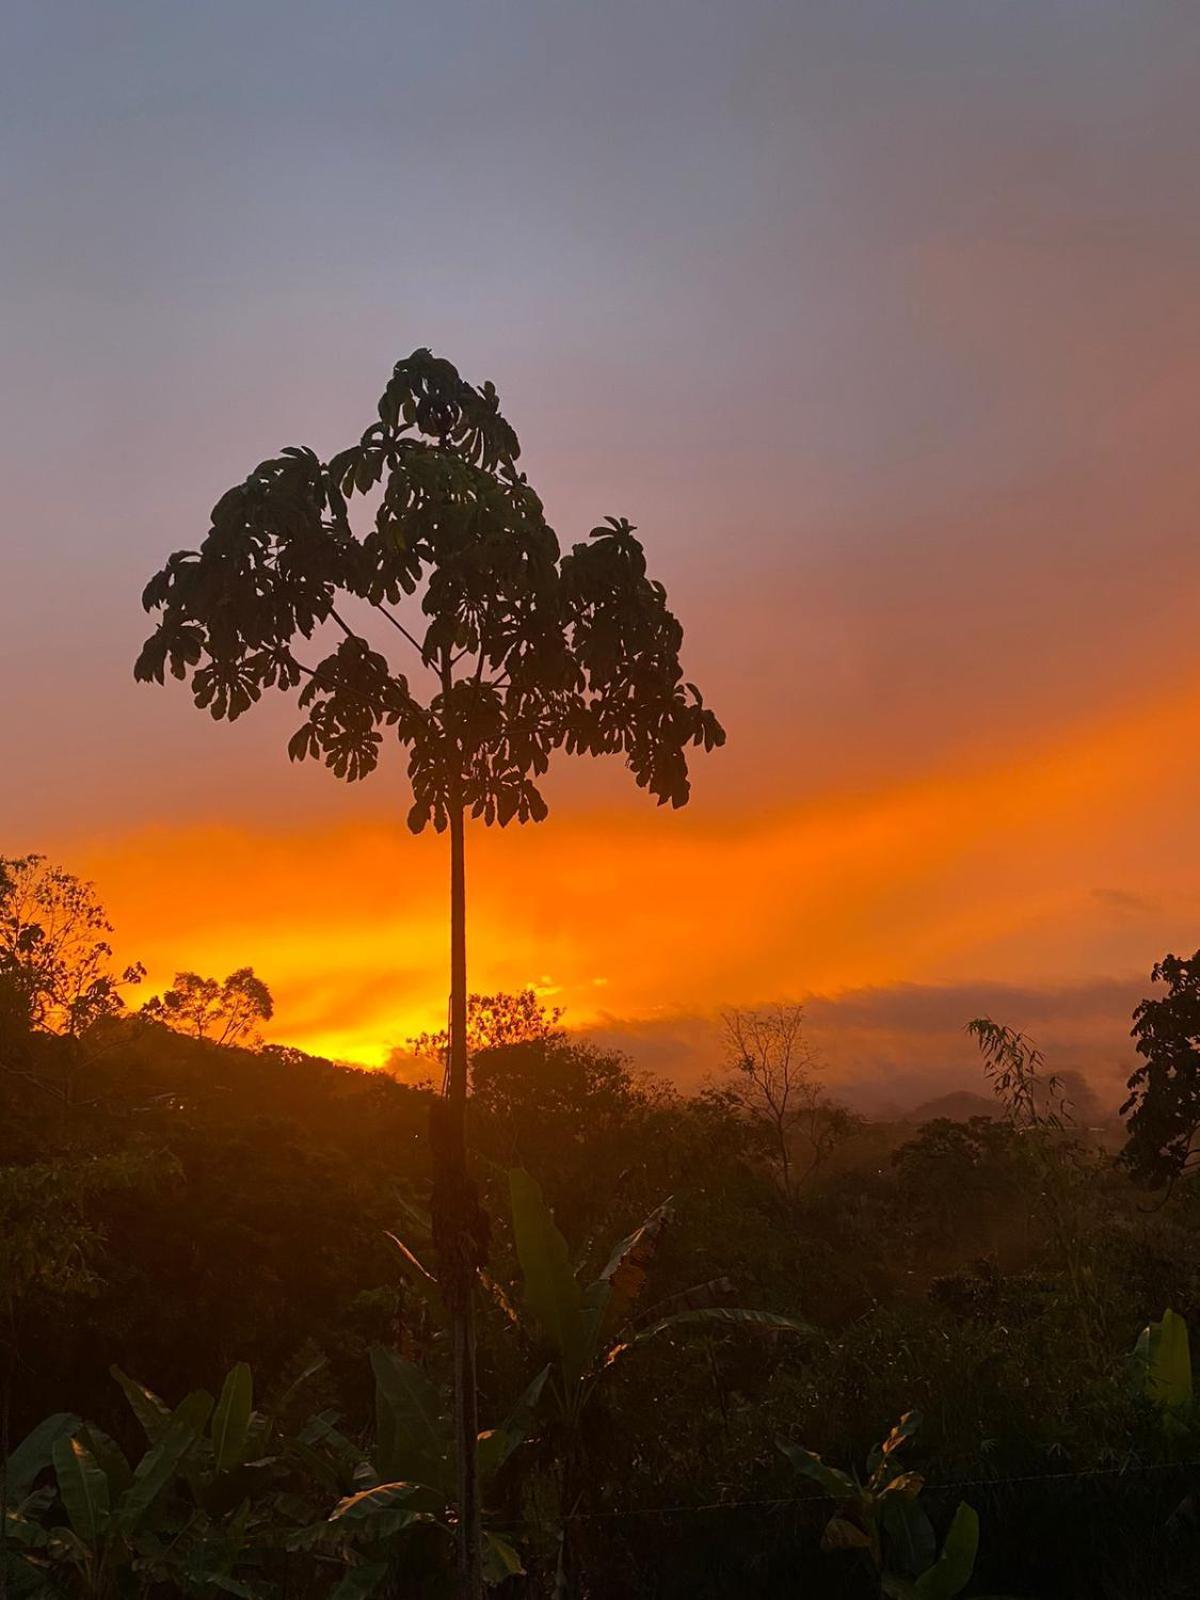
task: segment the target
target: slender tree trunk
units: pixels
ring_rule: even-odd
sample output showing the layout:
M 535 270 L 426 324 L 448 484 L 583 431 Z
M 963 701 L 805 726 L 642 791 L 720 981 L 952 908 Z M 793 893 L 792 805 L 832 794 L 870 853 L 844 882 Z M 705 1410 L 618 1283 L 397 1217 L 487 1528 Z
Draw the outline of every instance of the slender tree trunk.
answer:
M 461 1280 L 452 1302 L 453 1323 L 456 1457 L 458 1503 L 457 1558 L 460 1600 L 480 1600 L 483 1594 L 480 1508 L 477 1457 L 478 1420 L 474 1299 L 475 1262 L 468 1259 L 468 1238 L 461 1238 Z M 451 892 L 451 987 L 447 1097 L 447 1156 L 453 1168 L 453 1180 L 461 1195 L 460 1222 L 466 1223 L 467 1197 L 475 1191 L 468 1185 L 466 1139 L 467 1053 L 467 996 L 464 814 L 461 804 L 455 803 L 450 812 Z
M 784 1116 L 780 1115 L 777 1119 L 777 1134 L 780 1151 L 782 1184 L 785 1195 L 788 1200 L 792 1200 L 791 1167 Z

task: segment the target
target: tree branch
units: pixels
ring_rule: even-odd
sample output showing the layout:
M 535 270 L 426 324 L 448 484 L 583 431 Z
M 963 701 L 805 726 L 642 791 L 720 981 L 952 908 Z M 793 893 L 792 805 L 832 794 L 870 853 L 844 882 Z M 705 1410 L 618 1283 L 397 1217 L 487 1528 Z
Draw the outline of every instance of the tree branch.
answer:
M 422 659 L 423 664 L 432 670 L 437 670 L 433 661 L 427 656 L 423 647 L 399 620 L 379 602 L 370 602 L 383 617 L 413 645 Z

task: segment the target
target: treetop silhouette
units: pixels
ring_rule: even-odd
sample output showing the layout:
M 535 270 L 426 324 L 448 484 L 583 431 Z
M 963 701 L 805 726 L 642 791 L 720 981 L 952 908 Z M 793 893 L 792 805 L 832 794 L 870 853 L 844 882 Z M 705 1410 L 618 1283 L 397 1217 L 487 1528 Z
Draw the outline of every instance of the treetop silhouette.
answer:
M 262 1043 L 256 1025 L 273 1017 L 274 1005 L 268 986 L 248 967 L 241 967 L 221 981 L 189 971 L 176 972 L 172 986 L 161 995 L 150 1000 L 141 1009 L 141 1014 L 178 1031 L 225 1046 L 254 1047 Z
M 78 1040 L 97 1023 L 120 1014 L 126 1006 L 120 990 L 140 983 L 146 972 L 139 962 L 117 970 L 108 936 L 114 931 L 92 885 L 36 853 L 17 858 L 0 858 L 0 974 L 10 981 L 32 1028 Z
M 445 828 L 458 805 L 487 822 L 542 820 L 548 809 L 537 785 L 554 751 L 623 754 L 637 781 L 663 803 L 682 806 L 690 793 L 685 749 L 723 744 L 723 730 L 679 665 L 682 632 L 661 585 L 648 577 L 643 549 L 630 522 L 611 517 L 565 555 L 517 461 L 520 447 L 489 382 L 476 390 L 450 363 L 420 349 L 396 366 L 371 424 L 357 443 L 323 461 L 309 448 L 286 449 L 220 498 L 201 549 L 178 551 L 147 585 L 142 603 L 162 616 L 136 663 L 139 680 L 190 679 L 195 702 L 217 719 L 235 720 L 269 689 L 298 692 L 306 717 L 288 745 L 291 758 L 320 757 L 339 777 L 354 781 L 374 769 L 387 733 L 407 749 L 413 797 L 408 826 Z M 341 597 L 366 602 L 434 675 L 431 695 L 423 699 L 377 644 L 342 615 Z M 350 525 L 350 501 L 382 488 L 372 524 L 360 537 Z M 301 662 L 294 646 L 324 631 L 328 624 L 341 638 L 316 662 Z M 394 609 L 419 592 L 421 619 L 410 626 Z

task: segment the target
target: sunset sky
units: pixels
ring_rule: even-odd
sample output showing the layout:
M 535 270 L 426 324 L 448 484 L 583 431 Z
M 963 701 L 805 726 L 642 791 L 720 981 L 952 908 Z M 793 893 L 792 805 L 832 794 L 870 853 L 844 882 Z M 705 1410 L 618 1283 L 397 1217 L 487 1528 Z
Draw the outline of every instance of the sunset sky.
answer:
M 276 1038 L 372 1065 L 445 1013 L 444 842 L 408 836 L 402 760 L 355 788 L 285 758 L 297 714 L 281 700 L 229 728 L 196 713 L 185 690 L 134 686 L 143 582 L 172 549 L 199 544 L 218 494 L 283 444 L 309 443 L 324 456 L 357 438 L 396 358 L 423 344 L 498 387 L 559 537 L 569 544 L 610 512 L 635 521 L 686 630 L 685 666 L 728 727 L 728 748 L 698 763 L 688 812 L 658 813 L 618 766 L 561 758 L 547 824 L 470 838 L 472 988 L 537 987 L 645 1066 L 694 1081 L 712 1064 L 717 1009 L 803 995 L 834 1080 L 898 1104 L 972 1078 L 962 1023 L 989 1008 L 1112 1089 L 1129 1069 L 1128 1015 L 1158 957 L 1200 946 L 1200 563 L 1196 389 L 1200 374 L 1200 7 L 1121 0 L 787 0 L 591 0 L 309 4 L 299 0 L 9 0 L 3 57 L 0 454 L 4 479 L 0 854 L 40 850 L 96 881 L 118 928 L 118 954 L 146 962 L 152 989 L 182 966 L 220 974 L 249 962 L 277 995 Z

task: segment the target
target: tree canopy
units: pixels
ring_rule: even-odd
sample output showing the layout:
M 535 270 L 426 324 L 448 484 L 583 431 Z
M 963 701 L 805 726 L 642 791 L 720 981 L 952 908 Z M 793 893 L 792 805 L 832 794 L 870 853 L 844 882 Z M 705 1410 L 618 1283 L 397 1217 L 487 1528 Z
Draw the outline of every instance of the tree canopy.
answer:
M 536 1040 L 547 1039 L 558 1035 L 562 1008 L 547 1006 L 532 988 L 513 993 L 501 992 L 490 994 L 471 993 L 467 998 L 467 1052 L 473 1062 L 483 1052 Z M 449 1048 L 449 1030 L 443 1029 L 433 1032 L 425 1032 L 408 1040 L 409 1052 L 420 1059 L 445 1064 Z M 402 1065 L 404 1052 L 393 1051 L 389 1064 Z
M 1195 1169 L 1198 1160 L 1197 1139 L 1200 1134 L 1200 954 L 1199 950 L 1188 959 L 1169 954 L 1152 968 L 1152 981 L 1167 985 L 1167 993 L 1141 1001 L 1134 1013 L 1132 1035 L 1143 1062 L 1128 1080 L 1129 1095 L 1120 1112 L 1127 1120 L 1128 1139 L 1122 1156 L 1134 1175 L 1152 1186 L 1167 1183 Z
M 396 366 L 371 423 L 357 442 L 323 460 L 309 447 L 287 448 L 219 498 L 199 550 L 178 550 L 146 587 L 142 603 L 160 617 L 135 666 L 139 680 L 190 677 L 195 704 L 217 719 L 237 719 L 271 689 L 296 692 L 305 718 L 288 745 L 292 759 L 319 758 L 344 780 L 359 780 L 375 767 L 386 735 L 406 748 L 413 795 L 408 826 L 444 828 L 459 802 L 487 821 L 540 820 L 548 809 L 538 784 L 554 751 L 622 754 L 638 783 L 663 803 L 683 805 L 689 793 L 686 747 L 721 745 L 724 731 L 679 666 L 682 633 L 628 520 L 611 517 L 564 554 L 538 497 L 518 467 L 519 446 L 491 384 L 471 386 L 450 363 L 421 348 Z M 435 675 L 424 699 L 378 644 L 388 629 Z M 351 524 L 351 500 L 377 505 L 362 532 Z M 372 620 L 365 625 L 342 614 L 346 601 L 366 602 Z M 309 662 L 296 653 L 301 640 L 333 644 Z M 420 594 L 420 615 L 397 610 Z
M 113 930 L 92 885 L 35 853 L 17 858 L 0 858 L 0 972 L 10 997 L 16 997 L 34 1029 L 77 1038 L 98 1021 L 124 1010 L 123 988 L 141 982 L 145 969 L 138 963 L 116 970 L 108 937 Z
M 249 966 L 235 970 L 221 981 L 188 971 L 176 973 L 172 986 L 142 1007 L 142 1014 L 175 1029 L 201 1039 L 209 1039 L 220 1045 L 252 1045 L 261 1041 L 256 1025 L 273 1017 L 274 1005 L 269 989 Z

